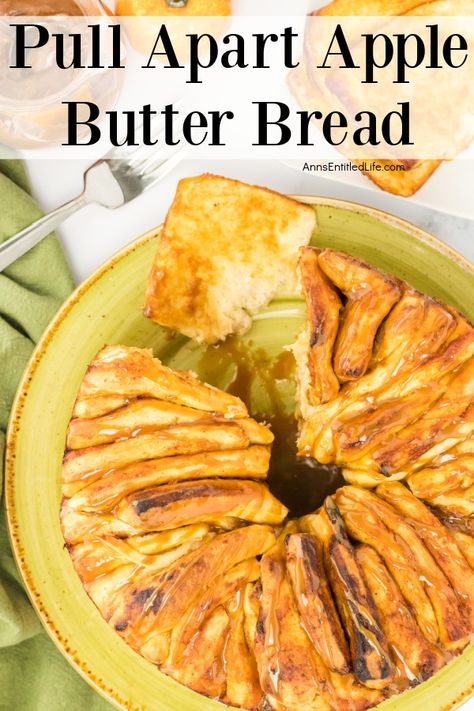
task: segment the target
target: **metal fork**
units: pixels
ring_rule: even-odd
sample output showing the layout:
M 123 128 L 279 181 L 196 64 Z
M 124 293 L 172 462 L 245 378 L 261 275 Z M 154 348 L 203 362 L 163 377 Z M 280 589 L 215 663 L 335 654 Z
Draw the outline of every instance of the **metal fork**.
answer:
M 0 245 L 0 272 L 55 230 L 57 226 L 76 212 L 89 204 L 98 204 L 104 207 L 115 209 L 127 203 L 153 186 L 171 171 L 181 161 L 185 149 L 181 148 L 166 160 L 158 158 L 156 154 L 143 157 L 144 148 L 128 152 L 127 157 L 119 158 L 119 151 L 115 150 L 89 167 L 84 176 L 84 189 L 82 194 L 39 219 Z

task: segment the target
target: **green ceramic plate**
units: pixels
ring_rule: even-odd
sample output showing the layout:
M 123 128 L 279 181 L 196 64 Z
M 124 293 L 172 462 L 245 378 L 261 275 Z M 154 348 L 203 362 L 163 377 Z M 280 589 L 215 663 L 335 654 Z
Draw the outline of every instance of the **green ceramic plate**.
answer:
M 86 595 L 63 546 L 58 517 L 60 498 L 59 476 L 66 431 L 75 395 L 88 362 L 105 343 L 152 347 L 163 360 L 179 368 L 192 368 L 217 386 L 225 386 L 232 376 L 233 360 L 214 349 L 210 356 L 180 336 L 171 340 L 141 314 L 145 284 L 159 236 L 159 228 L 117 254 L 75 292 L 62 309 L 36 349 L 20 387 L 13 412 L 8 437 L 6 488 L 9 526 L 16 559 L 32 601 L 49 634 L 76 669 L 105 697 L 120 708 L 164 711 L 209 711 L 224 708 L 171 681 L 129 648 L 105 622 Z M 324 199 L 305 199 L 314 204 L 319 222 L 313 243 L 349 252 L 409 281 L 412 285 L 457 307 L 474 321 L 474 273 L 472 267 L 454 252 L 416 228 L 393 217 L 365 207 Z M 381 705 L 387 711 L 437 711 L 455 706 L 474 690 L 474 645 L 425 684 Z M 291 342 L 304 314 L 301 301 L 277 300 L 255 320 L 253 328 L 241 345 L 245 349 L 265 349 L 271 358 L 278 356 L 283 346 Z M 264 384 L 256 384 L 251 394 L 253 410 L 270 408 Z M 292 389 L 283 378 L 279 381 L 280 393 L 288 408 L 292 408 Z

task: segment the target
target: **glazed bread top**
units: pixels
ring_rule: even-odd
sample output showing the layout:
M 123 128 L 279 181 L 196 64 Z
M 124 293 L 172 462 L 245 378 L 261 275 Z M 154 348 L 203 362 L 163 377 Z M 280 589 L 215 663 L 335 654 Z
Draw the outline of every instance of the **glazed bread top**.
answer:
M 166 220 L 149 279 L 146 295 L 145 314 L 157 322 L 201 342 L 214 343 L 233 333 L 241 334 L 250 328 L 253 315 L 263 307 L 278 293 L 293 294 L 297 288 L 295 267 L 299 248 L 309 243 L 315 227 L 316 219 L 314 209 L 271 191 L 218 176 L 204 175 L 181 181 Z

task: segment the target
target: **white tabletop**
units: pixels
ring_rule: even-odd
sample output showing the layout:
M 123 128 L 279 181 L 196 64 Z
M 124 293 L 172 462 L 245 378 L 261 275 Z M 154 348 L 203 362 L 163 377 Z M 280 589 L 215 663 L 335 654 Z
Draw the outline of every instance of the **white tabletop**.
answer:
M 59 233 L 70 263 L 76 282 L 80 282 L 112 254 L 138 236 L 161 223 L 173 198 L 177 182 L 181 177 L 212 172 L 274 189 L 289 194 L 304 194 L 340 198 L 370 205 L 402 217 L 432 233 L 474 261 L 474 221 L 451 216 L 384 193 L 365 190 L 295 170 L 277 161 L 210 161 L 204 162 L 185 161 L 178 168 L 151 191 L 120 209 L 113 211 L 93 206 L 83 210 L 62 226 Z M 28 164 L 34 192 L 44 210 L 48 211 L 76 195 L 82 189 L 83 161 L 51 161 L 35 160 Z

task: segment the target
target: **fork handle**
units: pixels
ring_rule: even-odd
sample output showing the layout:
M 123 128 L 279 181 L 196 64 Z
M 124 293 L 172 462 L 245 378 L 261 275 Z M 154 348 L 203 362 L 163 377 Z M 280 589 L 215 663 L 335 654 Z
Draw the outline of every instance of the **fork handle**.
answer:
M 86 197 L 82 194 L 39 219 L 15 235 L 9 238 L 0 245 L 0 272 L 2 271 L 17 259 L 23 255 L 52 232 L 53 232 L 58 225 L 83 207 L 89 203 Z

